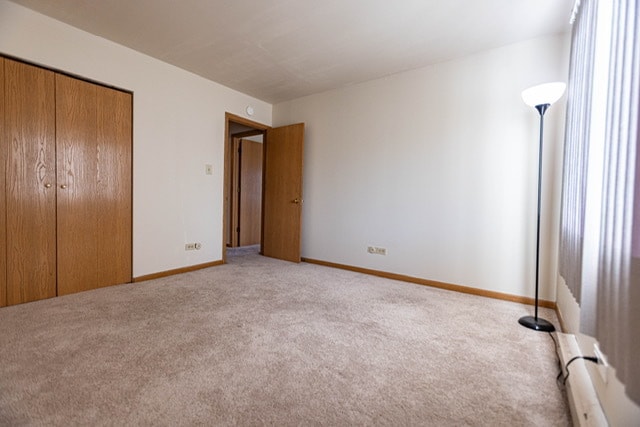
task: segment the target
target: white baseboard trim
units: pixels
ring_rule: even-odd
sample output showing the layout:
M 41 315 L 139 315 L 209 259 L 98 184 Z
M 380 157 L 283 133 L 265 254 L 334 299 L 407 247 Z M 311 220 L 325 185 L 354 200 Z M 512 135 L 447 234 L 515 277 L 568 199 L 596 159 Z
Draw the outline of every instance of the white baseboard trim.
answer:
M 567 381 L 566 389 L 574 427 L 600 427 L 609 425 L 603 411 L 587 369 L 583 360 L 575 360 L 569 367 L 570 375 Z M 557 335 L 558 341 L 560 361 L 563 369 L 571 358 L 582 355 L 574 334 L 566 334 L 558 332 Z

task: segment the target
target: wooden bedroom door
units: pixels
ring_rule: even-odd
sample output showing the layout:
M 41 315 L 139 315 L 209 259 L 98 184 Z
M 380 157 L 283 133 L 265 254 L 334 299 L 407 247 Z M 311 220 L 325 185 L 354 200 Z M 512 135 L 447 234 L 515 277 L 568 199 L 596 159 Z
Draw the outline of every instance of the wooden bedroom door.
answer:
M 264 145 L 264 174 L 262 248 L 262 255 L 294 262 L 300 262 L 302 195 L 303 154 L 304 136 L 304 123 L 296 124 L 267 130 Z
M 246 139 L 240 139 L 239 186 L 239 199 L 238 240 L 239 246 L 255 245 L 260 243 L 261 235 L 262 186 L 263 144 Z
M 5 58 L 4 103 L 4 134 L 1 138 L 6 175 L 3 187 L 6 201 L 6 224 L 1 233 L 6 233 L 6 304 L 12 305 L 56 296 L 56 222 L 55 165 L 55 93 L 53 72 Z
M 59 74 L 56 78 L 57 162 L 58 295 L 62 295 L 131 281 L 131 95 L 123 92 Z
M 229 246 L 233 247 L 260 244 L 261 234 L 262 190 L 263 143 L 233 136 L 232 140 L 231 165 L 231 183 L 229 199 L 231 204 L 230 215 L 231 222 L 230 227 Z

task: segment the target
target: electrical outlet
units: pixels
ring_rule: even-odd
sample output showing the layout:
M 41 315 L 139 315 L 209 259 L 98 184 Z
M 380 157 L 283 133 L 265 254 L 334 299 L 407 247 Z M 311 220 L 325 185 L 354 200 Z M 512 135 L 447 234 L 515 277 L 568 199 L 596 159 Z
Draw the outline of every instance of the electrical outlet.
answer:
M 367 252 L 371 254 L 386 255 L 386 248 L 372 246 L 368 246 L 367 248 Z
M 186 244 L 185 245 L 185 250 L 189 251 L 190 250 L 196 250 L 196 243 L 188 243 Z
M 594 344 L 594 353 L 598 360 L 597 369 L 605 385 L 608 383 L 608 371 L 609 371 L 608 367 L 609 365 L 604 355 L 600 349 L 597 343 Z

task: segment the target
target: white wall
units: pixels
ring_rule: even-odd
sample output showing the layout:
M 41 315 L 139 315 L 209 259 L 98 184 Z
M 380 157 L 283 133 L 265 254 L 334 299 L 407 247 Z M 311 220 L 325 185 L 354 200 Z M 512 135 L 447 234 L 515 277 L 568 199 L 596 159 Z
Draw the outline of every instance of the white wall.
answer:
M 242 116 L 247 104 L 253 105 L 255 112 L 253 120 L 271 125 L 272 109 L 271 105 L 106 40 L 79 30 L 4 0 L 0 0 L 0 52 L 9 55 L 132 91 L 134 95 L 133 202 L 133 275 L 138 276 L 222 259 L 223 168 L 225 111 Z M 185 242 L 202 242 L 202 250 L 185 252 Z M 213 164 L 213 176 L 204 175 L 205 164 Z
M 527 41 L 436 65 L 274 105 L 274 125 L 306 121 L 302 256 L 522 296 L 534 296 L 534 284 L 538 133 L 539 117 L 535 110 L 524 105 L 519 93 L 533 84 L 567 79 L 568 36 L 562 35 Z M 555 283 L 559 189 L 561 174 L 561 140 L 565 105 L 563 100 L 547 111 L 545 142 L 541 298 L 555 300 Z M 388 248 L 387 256 L 367 254 L 368 244 Z

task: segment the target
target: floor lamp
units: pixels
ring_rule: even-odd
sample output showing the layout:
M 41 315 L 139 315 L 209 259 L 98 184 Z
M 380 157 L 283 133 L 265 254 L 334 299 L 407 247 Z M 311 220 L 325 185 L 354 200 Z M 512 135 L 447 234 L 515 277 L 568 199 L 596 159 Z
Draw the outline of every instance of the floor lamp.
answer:
M 539 291 L 539 275 L 540 229 L 541 194 L 543 143 L 544 115 L 548 108 L 562 96 L 566 87 L 565 83 L 559 82 L 538 85 L 528 88 L 522 92 L 523 101 L 528 105 L 535 108 L 538 112 L 540 117 L 539 140 L 538 175 L 537 208 L 536 262 L 535 267 L 535 315 L 521 317 L 518 322 L 525 327 L 538 331 L 551 332 L 555 330 L 553 324 L 548 321 L 538 317 Z

